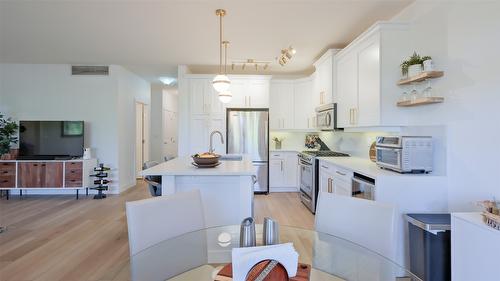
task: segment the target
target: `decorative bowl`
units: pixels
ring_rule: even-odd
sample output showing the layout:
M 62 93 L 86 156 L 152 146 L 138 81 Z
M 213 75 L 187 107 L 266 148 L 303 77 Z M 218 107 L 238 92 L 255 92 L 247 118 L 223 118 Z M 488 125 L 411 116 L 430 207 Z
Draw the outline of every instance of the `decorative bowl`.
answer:
M 193 159 L 196 164 L 201 165 L 213 165 L 219 162 L 220 155 L 212 153 L 203 153 L 199 154 L 196 154 L 192 156 Z

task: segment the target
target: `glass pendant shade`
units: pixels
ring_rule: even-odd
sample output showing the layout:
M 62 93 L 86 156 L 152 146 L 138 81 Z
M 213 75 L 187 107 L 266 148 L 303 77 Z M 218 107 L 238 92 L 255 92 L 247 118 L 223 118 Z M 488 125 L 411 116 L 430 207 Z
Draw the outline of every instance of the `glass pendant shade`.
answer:
M 232 99 L 232 93 L 229 91 L 223 91 L 218 94 L 219 100 L 223 103 L 229 103 Z
M 213 86 L 215 90 L 219 93 L 224 92 L 228 90 L 230 86 L 230 82 L 229 78 L 226 75 L 220 74 L 213 79 Z

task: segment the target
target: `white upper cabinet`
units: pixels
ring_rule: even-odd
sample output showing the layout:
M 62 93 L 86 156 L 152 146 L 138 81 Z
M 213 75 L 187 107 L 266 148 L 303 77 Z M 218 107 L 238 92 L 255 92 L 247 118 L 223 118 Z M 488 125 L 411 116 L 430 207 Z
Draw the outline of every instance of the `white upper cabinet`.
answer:
M 294 129 L 301 130 L 315 129 L 315 109 L 316 105 L 312 97 L 313 95 L 313 79 L 310 77 L 304 79 L 294 80 L 294 110 L 293 114 L 294 122 Z
M 269 114 L 270 124 L 270 130 L 294 129 L 294 85 L 293 80 L 272 80 L 270 88 L 270 110 Z
M 349 53 L 336 60 L 336 69 L 337 77 L 336 81 L 337 97 L 337 126 L 343 128 L 354 126 L 353 112 L 357 107 L 358 100 L 357 95 L 357 89 L 358 85 L 357 80 L 357 61 L 356 54 L 352 53 Z
M 253 108 L 269 108 L 269 95 L 270 89 L 269 80 L 249 80 L 247 88 L 248 102 L 247 100 L 248 105 L 246 106 Z
M 314 77 L 314 96 L 316 96 L 319 101 L 318 105 L 326 104 L 334 102 L 334 90 L 333 86 L 334 64 L 334 55 L 340 50 L 334 49 L 330 49 L 314 63 L 315 69 L 316 69 Z
M 189 84 L 189 88 L 191 104 L 191 114 L 223 114 L 225 110 L 224 106 L 219 100 L 217 94 L 213 88 L 212 83 L 210 79 L 190 79 Z
M 232 101 L 228 103 L 227 107 L 234 108 L 269 108 L 269 103 L 270 81 L 268 77 L 262 78 L 236 78 L 230 77 L 231 81 L 231 85 L 229 90 L 233 95 Z
M 338 126 L 342 128 L 371 127 L 385 127 L 402 126 L 406 125 L 404 112 L 396 104 L 402 90 L 396 84 L 400 77 L 400 71 L 399 66 L 402 60 L 411 52 L 406 39 L 407 33 L 407 25 L 399 23 L 377 23 L 356 39 L 344 49 L 334 56 L 334 69 L 335 81 L 334 86 L 337 105 L 337 118 Z

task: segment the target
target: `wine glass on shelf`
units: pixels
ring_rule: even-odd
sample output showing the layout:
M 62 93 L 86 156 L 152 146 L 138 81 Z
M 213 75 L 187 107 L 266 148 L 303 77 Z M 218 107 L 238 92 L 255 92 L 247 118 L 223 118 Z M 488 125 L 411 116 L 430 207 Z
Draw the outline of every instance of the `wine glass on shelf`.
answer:
M 416 83 L 412 82 L 414 83 L 411 83 L 412 87 L 412 89 L 410 93 L 410 100 L 413 102 L 417 100 L 418 98 L 418 93 Z
M 432 97 L 432 90 L 431 83 L 429 79 L 426 80 L 427 84 L 425 88 L 422 93 L 423 98 L 428 98 Z

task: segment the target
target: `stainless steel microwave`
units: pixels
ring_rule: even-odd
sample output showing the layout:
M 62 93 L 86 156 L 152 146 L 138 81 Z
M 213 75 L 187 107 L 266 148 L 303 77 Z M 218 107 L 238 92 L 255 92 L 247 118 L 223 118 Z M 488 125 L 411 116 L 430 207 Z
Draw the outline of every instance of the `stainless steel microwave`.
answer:
M 336 115 L 337 108 L 336 103 L 330 103 L 317 107 L 316 110 L 316 125 L 317 129 L 319 129 L 323 131 L 331 131 L 337 129 L 337 113 Z
M 380 167 L 403 173 L 430 173 L 433 169 L 433 142 L 432 137 L 424 136 L 384 136 L 376 138 L 376 164 Z

